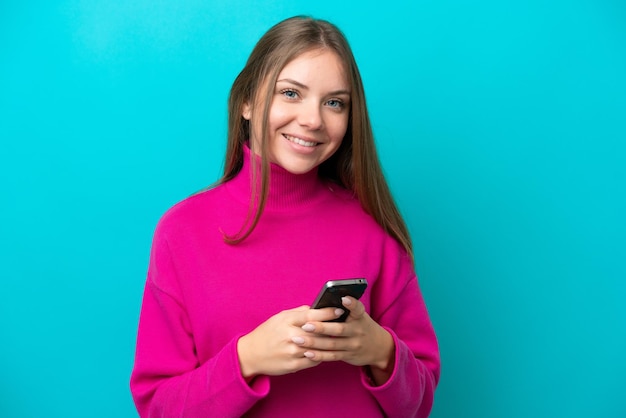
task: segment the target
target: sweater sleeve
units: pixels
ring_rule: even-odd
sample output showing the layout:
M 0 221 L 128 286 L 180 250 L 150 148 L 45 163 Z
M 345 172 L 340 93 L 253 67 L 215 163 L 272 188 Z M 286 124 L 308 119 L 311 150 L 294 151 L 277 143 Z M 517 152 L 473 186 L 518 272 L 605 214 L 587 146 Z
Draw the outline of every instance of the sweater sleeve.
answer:
M 440 376 L 440 360 L 437 340 L 424 302 L 412 264 L 408 256 L 392 239 L 387 241 L 383 256 L 383 267 L 377 285 L 372 290 L 372 317 L 391 334 L 395 344 L 395 365 L 389 380 L 380 386 L 375 386 L 366 371 L 362 371 L 362 383 L 375 398 L 388 417 L 427 417 L 431 411 L 434 399 L 434 392 Z
M 260 375 L 250 387 L 242 377 L 237 352 L 237 336 L 211 358 L 201 364 L 196 354 L 194 337 L 176 277 L 176 273 L 165 238 L 157 232 L 153 245 L 150 264 L 140 316 L 134 368 L 131 377 L 131 391 L 140 417 L 196 417 L 205 416 L 238 417 L 242 415 L 269 392 L 269 378 Z

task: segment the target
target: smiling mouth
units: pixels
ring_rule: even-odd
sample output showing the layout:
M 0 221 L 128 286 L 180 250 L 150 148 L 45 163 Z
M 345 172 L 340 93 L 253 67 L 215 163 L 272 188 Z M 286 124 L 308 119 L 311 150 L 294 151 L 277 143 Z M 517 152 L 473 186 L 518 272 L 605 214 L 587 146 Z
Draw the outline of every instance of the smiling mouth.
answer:
M 302 146 L 309 147 L 313 147 L 319 145 L 319 143 L 317 142 L 306 141 L 302 139 L 292 136 L 284 134 L 282 135 L 289 141 Z

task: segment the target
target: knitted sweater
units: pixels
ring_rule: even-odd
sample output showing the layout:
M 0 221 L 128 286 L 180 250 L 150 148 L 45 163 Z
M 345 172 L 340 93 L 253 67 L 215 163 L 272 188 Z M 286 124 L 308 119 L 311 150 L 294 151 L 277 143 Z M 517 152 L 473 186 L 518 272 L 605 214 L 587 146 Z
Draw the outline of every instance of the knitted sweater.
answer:
M 271 166 L 270 189 L 265 211 L 252 234 L 238 245 L 225 244 L 223 234 L 235 234 L 245 222 L 250 202 L 250 150 L 245 149 L 243 170 L 232 180 L 182 201 L 169 210 L 158 223 L 154 237 L 139 324 L 135 363 L 131 378 L 131 390 L 140 416 L 145 417 L 335 417 L 426 417 L 430 411 L 439 374 L 439 356 L 437 343 L 410 259 L 400 245 L 383 230 L 361 207 L 357 199 L 345 190 L 320 179 L 315 171 L 296 176 L 276 165 Z M 391 333 L 395 344 L 395 365 L 390 379 L 381 386 L 374 386 L 364 368 L 341 362 L 324 362 L 312 368 L 281 376 L 257 376 L 249 386 L 241 374 L 237 352 L 238 339 L 278 312 L 311 303 L 324 283 L 328 280 L 364 277 L 370 284 L 361 300 L 370 316 Z

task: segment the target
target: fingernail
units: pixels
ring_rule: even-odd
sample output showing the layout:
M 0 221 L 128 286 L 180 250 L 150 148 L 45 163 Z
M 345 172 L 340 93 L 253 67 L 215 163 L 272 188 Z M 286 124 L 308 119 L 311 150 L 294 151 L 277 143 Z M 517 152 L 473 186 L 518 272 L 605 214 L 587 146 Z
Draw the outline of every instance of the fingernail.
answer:
M 350 299 L 346 297 L 342 297 L 342 303 L 345 305 L 351 305 L 352 302 L 351 299 Z
M 334 312 L 337 317 L 341 316 L 344 312 L 344 310 L 340 309 L 335 309 L 335 311 Z
M 308 352 L 304 352 L 304 356 L 308 358 L 313 358 L 315 356 L 314 353 L 307 351 Z
M 315 330 L 315 326 L 313 324 L 307 323 L 301 327 L 304 331 L 309 332 L 311 332 Z
M 305 341 L 304 338 L 297 336 L 291 338 L 292 342 L 296 343 L 297 344 L 304 344 Z

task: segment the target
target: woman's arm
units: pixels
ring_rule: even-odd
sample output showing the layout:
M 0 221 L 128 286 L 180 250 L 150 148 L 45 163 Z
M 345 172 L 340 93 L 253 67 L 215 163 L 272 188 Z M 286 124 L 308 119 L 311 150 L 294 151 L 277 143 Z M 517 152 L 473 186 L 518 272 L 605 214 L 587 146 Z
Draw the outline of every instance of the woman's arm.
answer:
M 432 407 L 434 391 L 439 379 L 440 362 L 437 340 L 410 260 L 394 241 L 388 241 L 382 258 L 383 262 L 380 275 L 371 290 L 371 313 L 367 313 L 362 302 L 346 297 L 351 314 L 345 323 L 335 323 L 313 322 L 306 325 L 307 336 L 301 344 L 312 352 L 312 359 L 320 362 L 341 360 L 354 365 L 363 366 L 362 383 L 376 399 L 388 417 L 427 417 Z
M 135 363 L 131 378 L 131 389 L 140 417 L 188 417 L 211 416 L 238 417 L 242 415 L 269 392 L 269 380 L 262 376 L 255 380 L 250 387 L 241 375 L 237 354 L 237 337 L 225 345 L 221 351 L 201 365 L 195 353 L 194 340 L 185 311 L 177 300 L 156 286 L 149 277 L 144 295 L 138 333 Z

